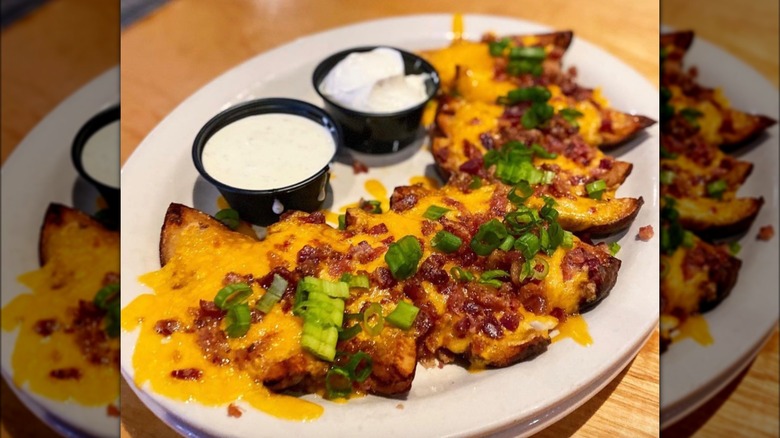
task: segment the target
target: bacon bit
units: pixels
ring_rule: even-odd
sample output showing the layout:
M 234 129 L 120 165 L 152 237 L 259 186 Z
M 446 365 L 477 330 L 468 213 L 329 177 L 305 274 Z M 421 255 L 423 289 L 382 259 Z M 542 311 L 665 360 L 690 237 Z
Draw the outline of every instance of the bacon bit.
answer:
M 171 371 L 171 377 L 182 380 L 198 380 L 203 376 L 203 371 L 199 369 L 193 368 L 188 368 L 184 369 L 175 370 Z
M 233 272 L 228 272 L 222 280 L 222 284 L 226 286 L 231 284 L 242 283 L 246 283 L 251 285 L 254 279 L 253 274 L 249 274 L 243 275 Z
M 565 312 L 562 308 L 556 307 L 550 311 L 550 315 L 556 318 L 561 323 L 566 321 L 567 317 L 566 313 Z
M 388 232 L 388 228 L 387 227 L 384 223 L 380 223 L 380 224 L 370 228 L 365 232 L 370 235 L 379 235 L 384 234 Z
M 352 166 L 353 172 L 354 174 L 367 173 L 369 170 L 368 166 L 360 161 L 355 159 L 354 158 L 352 162 Z
M 639 231 L 636 237 L 637 240 L 645 241 L 645 242 L 650 240 L 654 235 L 654 231 L 652 225 L 648 225 L 646 226 L 640 227 Z
M 427 236 L 433 233 L 436 229 L 434 222 L 428 220 L 424 220 L 421 225 L 421 231 L 424 236 Z
M 181 328 L 181 323 L 176 319 L 166 319 L 160 320 L 155 324 L 155 331 L 159 334 L 165 337 L 169 336 Z
M 774 235 L 774 229 L 772 225 L 767 225 L 762 227 L 761 227 L 757 236 L 757 240 L 767 241 L 771 240 Z
M 114 417 L 119 417 L 120 415 L 120 410 L 115 405 L 111 404 L 110 403 L 107 407 L 106 412 L 107 416 Z
M 398 403 L 395 407 L 397 409 L 402 410 L 404 409 L 404 405 L 402 403 Z
M 243 410 L 234 404 L 230 403 L 227 408 L 228 416 L 231 417 L 235 418 L 239 418 L 243 415 Z
M 36 322 L 33 328 L 36 333 L 44 337 L 48 337 L 55 331 L 59 330 L 59 324 L 56 319 L 43 319 Z
M 78 380 L 83 376 L 80 370 L 76 368 L 60 368 L 62 369 L 57 369 L 50 371 L 49 375 L 53 378 L 62 380 L 66 380 L 71 379 Z
M 474 158 L 470 159 L 462 164 L 459 168 L 460 171 L 473 175 L 477 175 L 483 166 L 483 161 L 481 157 L 479 158 Z

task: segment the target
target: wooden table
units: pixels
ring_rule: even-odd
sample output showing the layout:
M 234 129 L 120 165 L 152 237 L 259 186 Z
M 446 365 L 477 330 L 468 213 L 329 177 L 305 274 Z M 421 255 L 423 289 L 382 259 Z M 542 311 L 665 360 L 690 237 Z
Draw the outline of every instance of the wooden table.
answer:
M 654 2 L 624 2 L 617 0 L 589 3 L 587 9 L 565 0 L 549 0 L 545 2 L 508 2 L 501 0 L 473 2 L 395 0 L 391 2 L 312 0 L 207 2 L 194 0 L 175 0 L 126 30 L 122 33 L 122 156 L 125 160 L 149 131 L 183 100 L 202 86 L 231 67 L 255 55 L 304 35 L 361 21 L 397 15 L 462 12 L 511 16 L 538 22 L 560 29 L 573 29 L 576 35 L 600 46 L 625 61 L 658 86 L 658 5 Z M 658 364 L 659 346 L 656 332 L 629 367 L 585 405 L 543 432 L 540 436 L 593 435 L 621 432 L 631 436 L 654 436 L 658 434 L 659 372 Z M 174 436 L 174 432 L 162 423 L 127 390 L 122 392 L 123 437 Z M 620 37 L 614 36 L 617 29 L 624 30 Z
M 119 63 L 119 2 L 96 0 L 52 0 L 3 30 L 0 50 L 2 54 L 0 92 L 2 128 L 0 162 L 4 162 L 7 157 L 30 130 L 59 103 L 94 78 Z M 3 379 L 2 384 L 2 419 L 0 423 L 0 437 L 44 437 L 57 435 L 22 405 Z
M 718 45 L 752 66 L 778 87 L 780 71 L 778 64 L 778 2 L 774 0 L 765 0 L 736 5 L 732 2 L 720 0 L 665 0 L 662 4 L 662 22 L 678 29 L 693 29 L 698 36 Z M 774 334 L 750 366 L 724 389 L 703 406 L 676 424 L 664 430 L 664 436 L 726 437 L 743 436 L 780 436 L 780 424 L 778 418 L 778 377 L 780 373 L 778 346 L 780 338 L 776 327 Z

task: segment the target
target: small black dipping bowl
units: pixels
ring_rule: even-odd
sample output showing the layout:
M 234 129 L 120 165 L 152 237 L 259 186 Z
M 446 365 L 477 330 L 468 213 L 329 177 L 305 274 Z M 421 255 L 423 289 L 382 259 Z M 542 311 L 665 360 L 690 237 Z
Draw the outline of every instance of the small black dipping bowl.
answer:
M 325 127 L 331 134 L 335 143 L 334 154 L 342 144 L 341 133 L 338 126 L 325 111 L 309 103 L 293 99 L 279 98 L 265 98 L 251 101 L 234 106 L 218 114 L 205 124 L 194 140 L 192 151 L 194 165 L 203 178 L 215 186 L 231 207 L 239 213 L 240 218 L 256 225 L 267 226 L 277 221 L 283 212 L 293 210 L 312 212 L 320 208 L 325 198 L 325 189 L 329 179 L 330 162 L 313 175 L 290 186 L 264 190 L 249 190 L 230 186 L 219 181 L 207 173 L 202 162 L 202 153 L 210 137 L 224 127 L 244 117 L 273 113 L 291 114 L 307 118 Z M 235 165 L 241 165 L 240 160 Z
M 345 50 L 332 55 L 324 60 L 315 68 L 312 78 L 314 88 L 323 100 L 325 109 L 340 125 L 343 133 L 345 146 L 360 152 L 375 154 L 383 154 L 397 152 L 410 144 L 416 138 L 425 106 L 436 93 L 440 83 L 438 73 L 432 65 L 417 55 L 393 47 L 381 46 L 368 46 Z M 416 106 L 392 113 L 368 113 L 348 108 L 337 103 L 321 93 L 320 85 L 330 71 L 343 59 L 351 53 L 370 51 L 379 47 L 386 47 L 399 51 L 402 55 L 406 75 L 428 73 L 430 78 L 426 83 L 428 98 Z
M 118 214 L 120 206 L 120 189 L 103 184 L 93 178 L 84 168 L 82 162 L 82 152 L 84 147 L 91 136 L 107 125 L 120 119 L 120 106 L 117 105 L 106 109 L 97 114 L 87 121 L 78 132 L 73 141 L 71 151 L 71 157 L 73 164 L 80 176 L 94 186 L 105 200 L 110 210 Z M 119 139 L 117 139 L 117 149 L 119 146 Z

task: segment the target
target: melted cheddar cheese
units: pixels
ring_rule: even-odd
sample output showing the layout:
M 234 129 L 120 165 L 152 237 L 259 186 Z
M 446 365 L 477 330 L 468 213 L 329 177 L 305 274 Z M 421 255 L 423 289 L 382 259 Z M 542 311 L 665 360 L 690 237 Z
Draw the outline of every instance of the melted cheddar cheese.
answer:
M 61 326 L 70 324 L 79 300 L 91 302 L 97 291 L 102 288 L 105 275 L 110 272 L 117 273 L 119 269 L 119 238 L 117 233 L 109 232 L 98 226 L 86 227 L 75 221 L 70 221 L 58 226 L 45 243 L 48 255 L 46 264 L 40 269 L 23 274 L 17 279 L 30 290 L 16 297 L 2 309 L 2 328 L 6 331 L 19 330 L 12 357 L 13 381 L 18 387 L 26 387 L 32 392 L 54 400 L 65 401 L 69 400 L 84 405 L 106 405 L 117 400 L 119 393 L 119 372 L 117 366 L 92 364 L 82 353 L 73 334 L 60 329 L 44 337 L 34 330 L 36 322 L 46 319 L 56 319 Z M 49 375 L 53 369 L 77 368 L 81 375 L 78 379 L 55 379 Z M 116 351 L 119 347 L 119 338 L 109 339 L 109 346 Z

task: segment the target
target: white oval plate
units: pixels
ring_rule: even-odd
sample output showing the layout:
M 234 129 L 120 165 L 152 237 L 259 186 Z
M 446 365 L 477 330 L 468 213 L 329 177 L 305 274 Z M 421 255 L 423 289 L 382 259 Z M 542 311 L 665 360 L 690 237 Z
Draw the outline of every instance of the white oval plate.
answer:
M 78 130 L 93 116 L 102 110 L 119 103 L 119 67 L 114 67 L 94 79 L 62 102 L 41 121 L 17 146 L 2 167 L 2 266 L 3 270 L 1 296 L 3 307 L 17 296 L 30 291 L 16 280 L 19 275 L 39 268 L 38 247 L 40 227 L 49 204 L 55 202 L 74 207 L 91 214 L 95 212 L 98 193 L 95 189 L 79 177 L 71 162 L 71 145 Z M 30 410 L 44 422 L 65 436 L 116 436 L 119 426 L 119 418 L 106 416 L 106 407 L 87 407 L 76 403 L 52 401 L 13 384 L 11 360 L 18 333 L 16 329 L 12 332 L 0 331 L 3 346 L 0 358 L 2 374 L 14 392 Z
M 639 226 L 650 224 L 658 230 L 658 129 L 654 126 L 644 136 L 621 149 L 621 158 L 635 163 L 634 172 L 619 193 L 623 196 L 643 196 L 646 203 L 632 227 L 621 239 L 623 267 L 611 296 L 586 316 L 595 344 L 586 349 L 568 340 L 557 343 L 537 359 L 506 368 L 474 374 L 454 365 L 430 370 L 419 367 L 411 392 L 401 399 L 369 396 L 339 405 L 311 395 L 304 397 L 323 405 L 326 411 L 320 419 L 308 423 L 283 421 L 249 408 L 239 420 L 227 417 L 225 407 L 207 407 L 194 403 L 176 402 L 131 384 L 143 402 L 162 419 L 181 433 L 208 436 L 281 436 L 348 436 L 379 432 L 386 436 L 449 436 L 493 432 L 511 427 L 513 436 L 537 431 L 579 406 L 614 377 L 637 352 L 658 321 L 657 269 L 658 261 L 657 238 L 648 243 L 634 241 Z M 311 85 L 311 74 L 318 61 L 339 50 L 361 45 L 389 45 L 410 50 L 443 47 L 450 43 L 451 15 L 418 15 L 360 23 L 309 36 L 257 56 L 220 76 L 184 101 L 147 136 L 122 169 L 122 215 L 123 307 L 148 289 L 136 280 L 140 274 L 159 269 L 158 244 L 160 227 L 168 204 L 178 202 L 216 213 L 216 190 L 200 179 L 191 161 L 191 145 L 199 129 L 214 115 L 233 104 L 259 97 L 292 97 L 323 105 Z M 658 91 L 641 75 L 597 47 L 576 38 L 565 58 L 568 65 L 577 65 L 582 84 L 602 86 L 615 107 L 656 118 L 658 112 Z M 325 207 L 337 212 L 339 207 L 367 196 L 363 184 L 367 178 L 379 179 L 390 192 L 394 186 L 409 184 L 409 177 L 433 173 L 433 158 L 425 147 L 402 151 L 394 160 L 374 160 L 370 173 L 354 175 L 351 167 L 337 162 L 333 165 L 332 198 Z M 500 34 L 542 32 L 551 29 L 516 19 L 471 15 L 464 18 L 467 39 L 478 39 L 484 31 L 494 31 Z M 122 372 L 129 382 L 133 382 L 132 358 L 138 331 L 122 333 Z
M 753 359 L 771 334 L 778 319 L 778 235 L 768 242 L 757 241 L 756 236 L 760 227 L 771 224 L 778 231 L 778 174 L 777 170 L 779 141 L 778 125 L 768 129 L 765 136 L 734 154 L 740 159 L 754 163 L 753 172 L 739 192 L 740 196 L 764 196 L 765 203 L 751 228 L 740 241 L 742 248 L 738 256 L 743 260 L 737 283 L 730 295 L 715 309 L 705 314 L 714 343 L 704 347 L 689 339 L 673 344 L 661 357 L 661 427 L 667 427 L 700 406 L 724 387 Z M 697 36 L 684 60 L 686 67 L 697 65 L 700 83 L 706 86 L 721 88 L 734 107 L 750 113 L 764 114 L 778 120 L 778 91 L 772 84 L 747 64 L 714 45 Z

